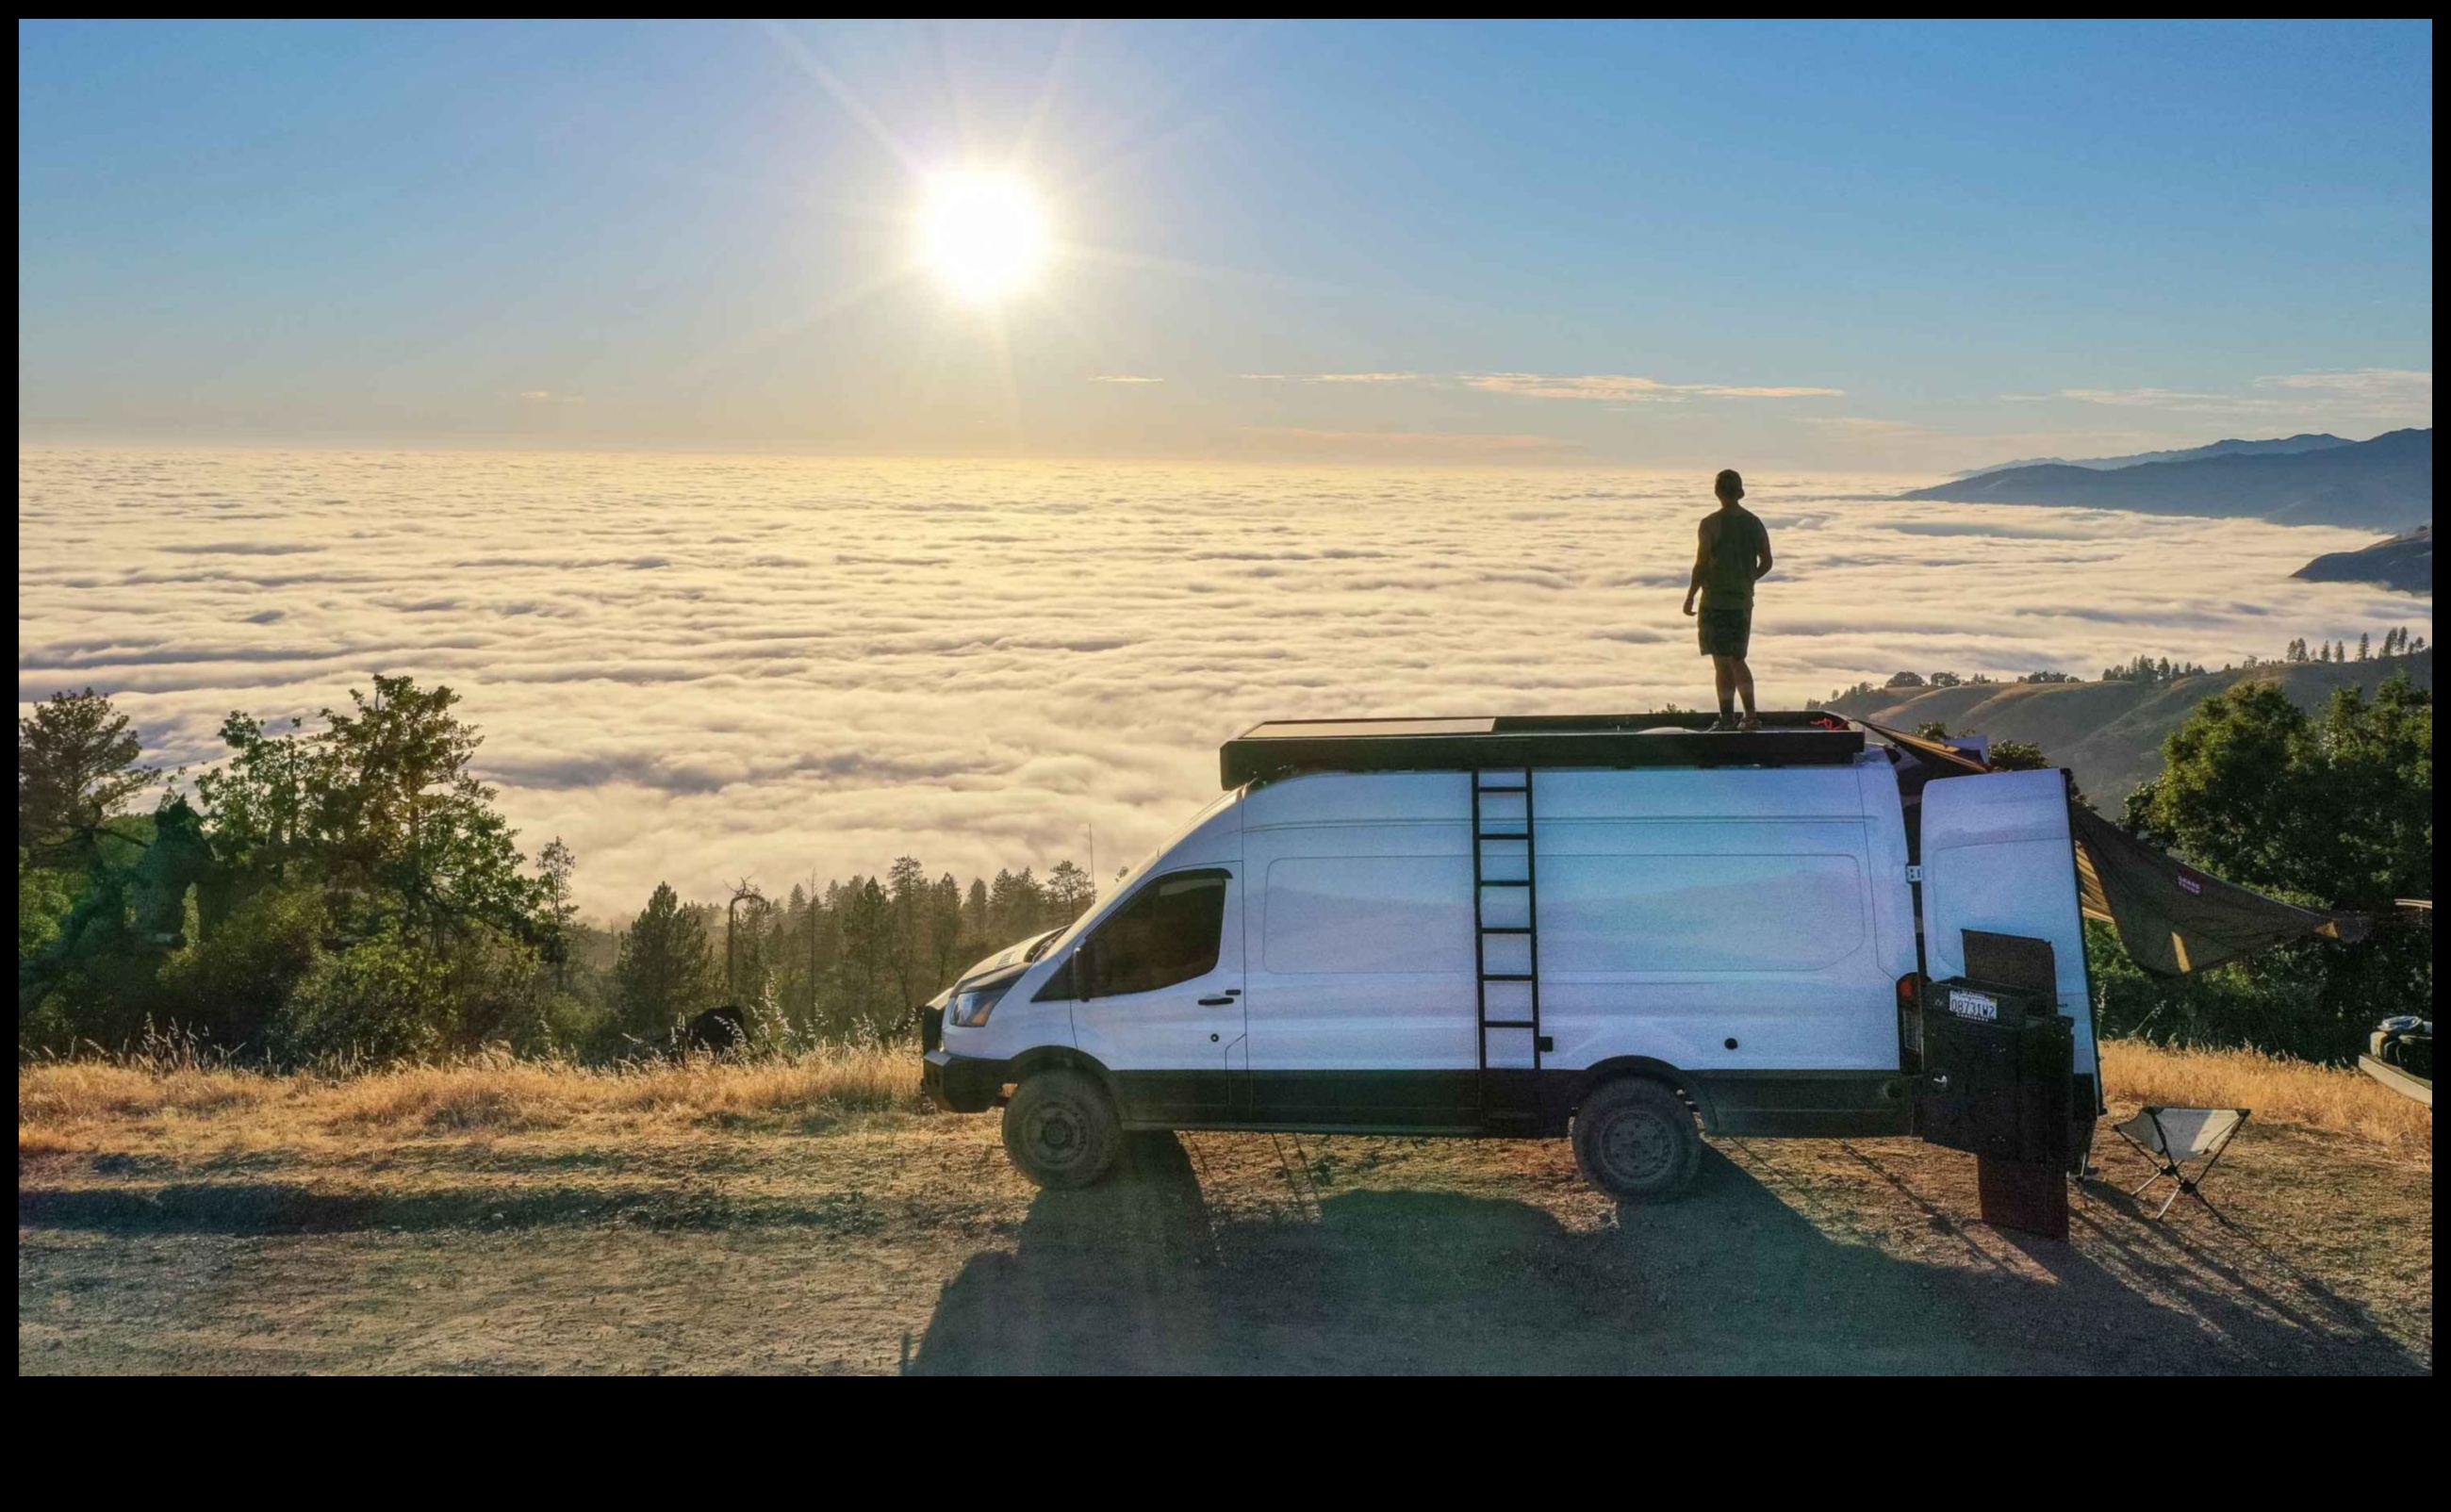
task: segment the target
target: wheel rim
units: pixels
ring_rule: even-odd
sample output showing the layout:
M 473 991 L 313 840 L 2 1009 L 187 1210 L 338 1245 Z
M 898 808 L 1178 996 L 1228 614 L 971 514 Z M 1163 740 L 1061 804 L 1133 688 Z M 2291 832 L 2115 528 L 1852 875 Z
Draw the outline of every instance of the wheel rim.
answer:
M 1612 1177 L 1627 1185 L 1641 1186 L 1661 1180 L 1671 1171 L 1676 1156 L 1676 1139 L 1664 1119 L 1647 1110 L 1633 1110 L 1610 1119 L 1600 1132 L 1600 1155 Z
M 1081 1158 L 1088 1144 L 1088 1130 L 1078 1109 L 1066 1104 L 1058 1103 L 1033 1110 L 1026 1125 L 1025 1133 L 1029 1149 L 1040 1162 L 1050 1167 L 1061 1167 L 1075 1163 Z

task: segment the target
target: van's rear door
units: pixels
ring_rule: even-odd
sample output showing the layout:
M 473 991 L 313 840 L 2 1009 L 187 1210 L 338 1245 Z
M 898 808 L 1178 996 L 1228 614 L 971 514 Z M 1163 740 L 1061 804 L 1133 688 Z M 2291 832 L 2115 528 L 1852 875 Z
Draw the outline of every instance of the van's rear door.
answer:
M 2055 769 L 1953 777 L 1931 782 L 1921 801 L 1922 898 L 1926 972 L 1935 982 L 1967 976 L 1964 934 L 1967 930 L 2044 939 L 2053 947 L 2058 1010 L 2075 1022 L 2079 1073 L 2093 1071 L 2084 944 L 2065 775 Z

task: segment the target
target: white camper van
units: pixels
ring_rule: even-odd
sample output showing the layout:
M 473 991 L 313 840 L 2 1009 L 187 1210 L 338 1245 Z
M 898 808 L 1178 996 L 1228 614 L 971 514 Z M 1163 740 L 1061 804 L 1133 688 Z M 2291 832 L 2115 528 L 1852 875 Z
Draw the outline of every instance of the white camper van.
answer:
M 1833 718 L 1787 714 L 1757 734 L 1705 734 L 1679 716 L 1284 722 L 1262 725 L 1223 748 L 1225 793 L 1074 925 L 966 972 L 928 1025 L 925 1081 L 940 1106 L 965 1112 L 1003 1107 L 1005 1143 L 1018 1168 L 1042 1186 L 1084 1186 L 1107 1171 L 1125 1129 L 1244 1129 L 1572 1138 L 1586 1177 L 1621 1200 L 1666 1198 L 1692 1177 L 1703 1131 L 1751 1136 L 1908 1134 L 2011 1160 L 2080 1166 L 2097 1110 L 2095 1057 L 2065 774 L 2049 771 L 1949 776 Z

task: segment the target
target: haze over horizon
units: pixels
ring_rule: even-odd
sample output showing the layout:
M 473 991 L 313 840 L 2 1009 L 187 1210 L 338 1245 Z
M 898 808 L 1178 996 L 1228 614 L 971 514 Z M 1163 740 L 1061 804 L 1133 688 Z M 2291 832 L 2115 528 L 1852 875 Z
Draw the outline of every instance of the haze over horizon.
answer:
M 2025 456 L 2096 456 L 2320 430 L 2358 438 L 2431 421 L 2431 29 L 2426 24 L 1858 26 L 498 25 L 20 24 L 20 442 L 624 448 L 872 455 L 1616 464 L 1932 474 Z

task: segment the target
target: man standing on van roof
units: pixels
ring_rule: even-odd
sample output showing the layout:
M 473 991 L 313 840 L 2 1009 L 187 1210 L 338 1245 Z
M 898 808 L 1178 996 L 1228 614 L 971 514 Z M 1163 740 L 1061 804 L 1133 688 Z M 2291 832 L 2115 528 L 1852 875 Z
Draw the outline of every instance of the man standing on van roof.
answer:
M 1714 731 L 1759 730 L 1754 684 L 1747 662 L 1755 579 L 1770 572 L 1774 560 L 1763 521 L 1740 505 L 1744 491 L 1740 475 L 1733 469 L 1720 471 L 1715 482 L 1721 508 L 1700 521 L 1698 551 L 1683 607 L 1686 616 L 1696 615 L 1696 595 L 1700 594 L 1698 632 L 1700 653 L 1713 658 L 1719 713 Z M 1745 709 L 1741 724 L 1735 717 L 1733 699 L 1740 695 Z

